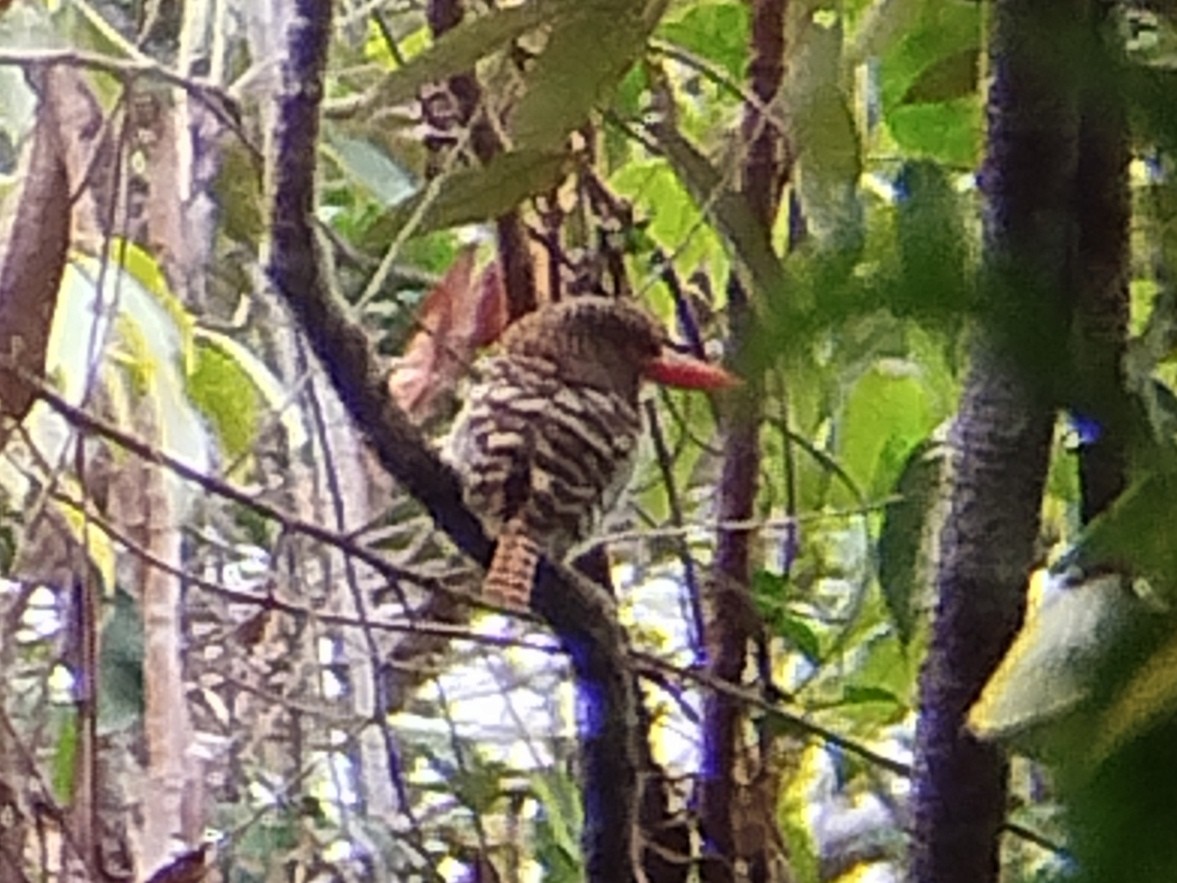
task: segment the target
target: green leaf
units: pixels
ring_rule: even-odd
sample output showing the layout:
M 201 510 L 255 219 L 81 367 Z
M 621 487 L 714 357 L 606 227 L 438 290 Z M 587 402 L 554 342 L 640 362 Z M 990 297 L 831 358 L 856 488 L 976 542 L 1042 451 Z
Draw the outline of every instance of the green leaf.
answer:
M 859 137 L 847 94 L 842 86 L 843 34 L 833 19 L 810 13 L 797 28 L 786 74 L 781 101 L 789 116 L 792 146 L 797 151 L 795 185 L 815 244 L 829 250 L 852 253 L 861 245 L 861 205 L 857 192 L 862 166 Z
M 798 142 L 804 145 L 801 160 L 807 174 L 841 186 L 852 186 L 857 182 L 862 170 L 858 135 L 846 95 L 832 83 L 816 89 L 804 107 L 798 111 L 795 121 Z
M 789 858 L 790 878 L 795 883 L 818 883 L 823 879 L 820 856 L 821 850 L 814 833 L 813 814 L 813 785 L 820 777 L 826 758 L 823 747 L 811 746 L 807 750 L 799 751 L 790 759 L 797 767 L 784 776 L 777 809 L 777 820 L 787 845 Z
M 892 136 L 902 148 L 917 155 L 929 156 L 950 165 L 974 168 L 981 148 L 983 132 L 982 98 L 975 90 L 959 98 L 948 94 L 960 86 L 961 71 L 970 52 L 975 58 L 980 49 L 983 28 L 980 5 L 959 0 L 947 0 L 924 8 L 918 22 L 882 57 L 880 87 L 884 118 Z M 927 104 L 937 92 L 946 96 Z M 912 103 L 918 98 L 925 103 Z
M 568 4 L 555 23 L 544 50 L 527 73 L 525 91 L 509 121 L 512 142 L 520 149 L 552 150 L 563 147 L 568 134 L 587 120 L 591 110 L 611 94 L 643 51 L 648 34 L 643 18 L 643 6 L 630 0 L 582 0 L 577 4 Z
M 747 3 L 719 1 L 691 3 L 681 15 L 663 22 L 658 30 L 658 35 L 695 55 L 712 61 L 722 67 L 734 78 L 742 78 L 747 61 L 749 20 Z
M 979 47 L 969 47 L 941 58 L 921 71 L 899 100 L 899 104 L 935 103 L 970 97 L 976 94 L 979 73 L 978 68 L 980 53 Z
M 968 51 L 979 52 L 983 28 L 982 13 L 977 4 L 958 0 L 942 0 L 924 7 L 917 22 L 906 31 L 900 41 L 889 48 L 880 60 L 881 76 L 880 85 L 884 114 L 888 114 L 904 103 L 904 98 L 920 78 L 952 58 Z
M 568 777 L 555 772 L 541 772 L 531 775 L 530 784 L 536 799 L 541 805 L 540 817 L 536 827 L 536 857 L 545 867 L 547 879 L 572 882 L 582 879 L 583 865 L 580 847 L 580 833 L 583 823 L 578 795 L 575 786 Z
M 945 451 L 937 442 L 928 439 L 918 445 L 909 455 L 893 491 L 900 499 L 886 504 L 878 542 L 878 576 L 884 600 L 901 642 L 905 645 L 909 644 L 914 634 L 917 618 L 917 587 L 926 583 L 928 576 L 920 566 L 929 523 L 941 491 Z
M 880 359 L 860 377 L 849 391 L 839 429 L 839 461 L 856 483 L 866 491 L 869 497 L 878 498 L 894 487 L 908 455 L 934 428 L 943 416 L 936 413 L 933 397 L 922 379 L 919 366 L 906 360 Z M 857 501 L 846 500 L 850 505 Z
M 853 642 L 854 649 L 849 668 L 831 673 L 834 686 L 842 692 L 862 690 L 869 694 L 881 690 L 893 697 L 895 701 L 839 705 L 839 716 L 851 722 L 863 732 L 869 732 L 878 726 L 895 722 L 903 718 L 914 699 L 916 677 L 922 659 L 918 640 L 908 649 L 901 645 L 893 630 L 884 623 L 880 611 L 878 623 L 874 626 L 863 630 L 861 638 Z M 867 611 L 862 618 L 869 623 L 874 617 Z
M 817 665 L 821 659 L 821 642 L 815 631 L 803 620 L 794 616 L 780 616 L 774 623 L 775 631 L 810 662 Z
M 962 168 L 975 168 L 980 154 L 983 141 L 984 125 L 981 102 L 974 98 L 934 104 L 905 105 L 897 108 L 887 116 L 887 124 L 892 136 L 901 147 L 914 154 L 933 158 L 947 165 Z
M 1157 470 L 1137 480 L 1084 530 L 1075 546 L 1057 567 L 1073 566 L 1089 574 L 1113 570 L 1146 580 L 1168 604 L 1177 599 L 1177 544 L 1173 543 L 1167 531 L 1158 529 L 1158 525 L 1172 525 L 1177 517 L 1177 472 L 1162 459 L 1171 455 L 1166 447 L 1155 452 Z
M 866 63 L 872 57 L 884 57 L 891 53 L 896 44 L 909 32 L 926 12 L 929 4 L 938 4 L 944 0 L 876 0 L 870 3 L 854 31 L 853 42 L 845 49 L 847 69 Z
M 813 86 L 797 104 L 793 115 L 796 141 L 801 147 L 797 162 L 798 187 L 806 214 L 815 233 L 835 242 L 838 250 L 847 250 L 860 239 L 860 215 L 857 189 L 862 170 L 859 138 L 847 98 L 836 83 L 824 82 Z
M 265 209 L 260 171 L 255 157 L 236 139 L 227 139 L 218 153 L 219 163 L 213 188 L 220 218 L 219 232 L 231 241 L 253 245 L 260 239 L 266 228 Z
M 141 303 L 133 294 L 120 305 L 122 315 L 142 328 L 152 338 L 146 354 L 150 359 L 162 361 L 175 355 L 182 360 L 190 354 L 194 320 L 180 297 L 171 289 L 161 264 L 141 246 L 135 243 L 120 241 L 117 248 L 125 272 L 140 285 L 135 290 L 136 295 L 140 290 L 150 295 L 171 321 L 171 327 L 166 327 L 162 317 L 154 316 L 150 303 Z M 161 326 L 168 339 L 164 341 L 152 333 L 152 326 Z
M 1172 99 L 1177 89 L 1177 71 L 1170 66 L 1126 65 L 1119 75 L 1107 85 L 1110 90 L 1117 83 L 1123 83 L 1115 94 L 1124 98 L 1128 103 L 1134 132 L 1138 132 L 1141 139 L 1154 141 L 1164 150 L 1171 154 L 1177 150 L 1177 110 Z
M 473 69 L 477 62 L 495 52 L 507 48 L 514 39 L 548 22 L 568 6 L 567 0 L 532 0 L 522 5 L 494 9 L 487 14 L 469 18 L 439 37 L 432 47 L 411 59 L 402 68 L 389 74 L 378 87 L 378 105 L 383 106 L 400 104 L 415 98 L 420 87 Z
M 644 231 L 666 250 L 673 250 L 683 266 L 706 265 L 716 266 L 722 273 L 727 271 L 728 264 L 722 241 L 704 221 L 704 216 L 682 181 L 664 158 L 631 161 L 617 171 L 610 182 L 619 194 L 629 198 L 649 221 Z
M 843 704 L 851 705 L 880 702 L 903 706 L 902 700 L 892 692 L 881 687 L 867 686 L 846 685 L 843 690 L 842 699 Z
M 1138 668 L 1101 715 L 1092 751 L 1093 761 L 1097 764 L 1160 721 L 1173 718 L 1177 708 L 1177 636 L 1171 636 Z
M 526 199 L 552 189 L 565 176 L 569 161 L 566 154 L 532 150 L 519 150 L 499 154 L 483 167 L 458 169 L 433 181 L 422 191 L 397 207 L 369 229 L 365 236 L 365 243 L 384 249 L 408 223 L 414 222 L 412 233 L 417 235 L 469 223 L 487 222 L 513 209 Z
M 1119 573 L 1107 573 L 1074 586 L 1059 578 L 1045 580 L 1030 593 L 1041 598 L 1040 603 L 1030 605 L 1025 623 L 969 714 L 968 725 L 980 738 L 1005 740 L 1026 751 L 1068 755 L 1079 749 L 1088 752 L 1093 734 L 1088 719 L 1079 715 L 1092 713 L 1088 707 L 1109 675 L 1108 663 L 1118 667 L 1117 656 L 1126 659 L 1124 637 L 1135 633 L 1138 624 L 1161 619 L 1132 593 Z
M 896 180 L 899 196 L 896 205 L 896 233 L 898 249 L 899 271 L 895 286 L 889 293 L 888 304 L 897 315 L 943 323 L 959 323 L 972 307 L 971 269 L 968 263 L 969 244 L 966 237 L 960 205 L 952 184 L 942 166 L 926 160 L 916 160 L 905 163 Z
M 506 764 L 483 758 L 474 750 L 470 750 L 466 756 L 464 766 L 450 770 L 446 775 L 449 788 L 461 803 L 473 812 L 484 815 L 492 811 L 494 804 L 504 795 L 503 780 L 507 772 Z
M 262 418 L 262 403 L 259 391 L 239 362 L 222 347 L 205 336 L 198 341 L 195 352 L 194 367 L 187 379 L 188 393 L 194 404 L 211 422 L 223 450 L 230 460 L 236 460 L 249 452 L 256 440 Z
M 750 275 L 753 286 L 762 296 L 776 298 L 788 290 L 789 313 L 804 313 L 810 309 L 809 298 L 798 297 L 802 292 L 786 285 L 786 273 L 783 263 L 773 249 L 770 231 L 755 218 L 744 196 L 734 189 L 703 154 L 670 126 L 658 126 L 655 133 L 659 143 L 674 170 L 696 203 L 707 215 L 738 261 Z
M 371 194 L 385 207 L 391 207 L 405 200 L 416 190 L 416 186 L 404 169 L 369 140 L 336 135 L 331 141 L 336 160 L 348 176 Z

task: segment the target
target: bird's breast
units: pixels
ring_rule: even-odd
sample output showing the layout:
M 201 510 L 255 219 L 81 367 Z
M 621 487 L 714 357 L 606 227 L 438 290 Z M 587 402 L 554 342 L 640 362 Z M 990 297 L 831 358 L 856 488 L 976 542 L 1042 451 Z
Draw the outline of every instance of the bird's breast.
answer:
M 480 515 L 493 533 L 507 520 L 521 515 L 552 554 L 562 555 L 572 543 L 588 538 L 600 517 L 612 507 L 632 472 L 641 425 L 636 403 L 597 388 L 567 383 L 558 377 L 550 363 L 540 359 L 501 356 L 486 361 L 482 379 L 471 388 L 442 452 L 462 476 L 467 504 Z

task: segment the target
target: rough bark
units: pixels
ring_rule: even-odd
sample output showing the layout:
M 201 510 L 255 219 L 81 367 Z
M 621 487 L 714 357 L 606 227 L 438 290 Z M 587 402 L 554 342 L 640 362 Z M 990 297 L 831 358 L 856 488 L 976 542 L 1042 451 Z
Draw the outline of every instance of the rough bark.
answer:
M 991 56 L 995 79 L 990 95 L 988 148 L 982 184 L 986 200 L 985 294 L 952 442 L 953 474 L 936 581 L 938 598 L 929 653 L 920 680 L 920 708 L 915 759 L 911 876 L 917 883 L 980 883 L 999 879 L 999 831 L 1005 816 L 1008 766 L 999 747 L 981 743 L 963 728 L 966 713 L 1012 640 L 1022 620 L 1050 446 L 1056 376 L 1065 374 L 1066 282 L 1075 226 L 1071 196 L 1076 166 L 1076 30 L 1085 4 L 1071 0 L 1002 0 L 996 4 Z

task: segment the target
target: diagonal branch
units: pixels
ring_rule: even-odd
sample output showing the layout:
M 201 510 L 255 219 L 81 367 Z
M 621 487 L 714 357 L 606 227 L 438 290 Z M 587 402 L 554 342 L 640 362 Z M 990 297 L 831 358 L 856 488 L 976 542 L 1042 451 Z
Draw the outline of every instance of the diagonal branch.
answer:
M 330 29 L 330 5 L 308 0 L 295 0 L 296 22 L 289 31 L 271 143 L 269 178 L 271 252 L 268 264 L 269 277 L 294 314 L 352 418 L 367 437 L 383 466 L 417 498 L 463 551 L 484 565 L 490 560 L 491 545 L 475 516 L 463 506 L 457 477 L 432 454 L 419 432 L 390 400 L 363 331 L 350 321 L 332 298 L 325 281 L 313 225 L 315 166 L 318 119 Z M 543 562 L 533 596 L 533 606 L 550 623 L 570 655 L 582 698 L 582 742 L 584 761 L 585 845 L 588 880 L 609 883 L 633 879 L 631 862 L 636 783 L 634 738 L 636 716 L 633 688 L 625 660 L 625 637 L 613 613 L 612 602 L 590 582 L 562 567 Z

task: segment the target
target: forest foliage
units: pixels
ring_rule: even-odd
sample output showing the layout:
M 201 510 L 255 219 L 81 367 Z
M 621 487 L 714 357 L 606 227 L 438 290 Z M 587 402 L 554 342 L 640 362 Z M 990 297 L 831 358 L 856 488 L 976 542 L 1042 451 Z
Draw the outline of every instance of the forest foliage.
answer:
M 951 472 L 946 443 L 965 379 L 969 336 L 995 312 L 987 276 L 983 183 L 993 4 L 952 0 L 796 0 L 784 5 L 783 83 L 767 103 L 754 94 L 755 17 L 769 4 L 726 0 L 532 0 L 517 4 L 336 2 L 316 150 L 318 255 L 337 306 L 364 331 L 395 400 L 432 443 L 443 435 L 471 362 L 522 300 L 594 292 L 635 297 L 682 342 L 748 377 L 760 462 L 747 523 L 718 524 L 729 401 L 658 390 L 644 402 L 649 436 L 624 508 L 603 538 L 631 672 L 645 695 L 639 737 L 661 777 L 664 820 L 698 822 L 708 697 L 725 696 L 739 708 L 735 762 L 721 773 L 744 801 L 734 849 L 766 861 L 753 879 L 890 880 L 904 876 L 918 686 L 935 604 L 932 576 Z M 388 478 L 268 273 L 274 224 L 275 122 L 295 3 L 0 2 L 0 188 L 6 228 L 0 277 L 1 571 L 0 808 L 13 813 L 0 832 L 3 879 L 160 878 L 187 856 L 227 881 L 290 879 L 577 880 L 586 876 L 584 714 L 563 648 L 537 620 L 428 602 L 476 590 L 478 570 L 430 520 L 437 510 Z M 1107 428 L 1079 406 L 1059 413 L 1045 486 L 1028 624 L 969 720 L 1014 757 L 1001 879 L 1051 881 L 1132 862 L 1134 880 L 1172 880 L 1171 738 L 1177 694 L 1170 611 L 1177 561 L 1164 526 L 1173 522 L 1174 336 L 1174 18 L 1168 3 L 1122 3 L 1092 32 L 1113 48 L 1099 81 L 1129 120 L 1131 235 L 1122 397 L 1129 405 L 1127 491 L 1089 528 L 1082 523 L 1078 454 Z M 1014 294 L 1003 321 L 1064 342 L 1027 367 L 1069 389 L 1085 356 Z M 769 129 L 781 206 L 766 224 L 743 186 L 752 141 Z M 747 671 L 729 682 L 715 675 L 711 634 L 735 609 L 753 625 Z M 712 571 L 726 534 L 751 537 L 743 607 L 726 607 Z M 703 836 L 660 879 L 739 879 L 733 866 L 710 878 Z M 754 319 L 732 321 L 743 295 Z M 1059 56 L 1082 67 L 1084 48 Z

